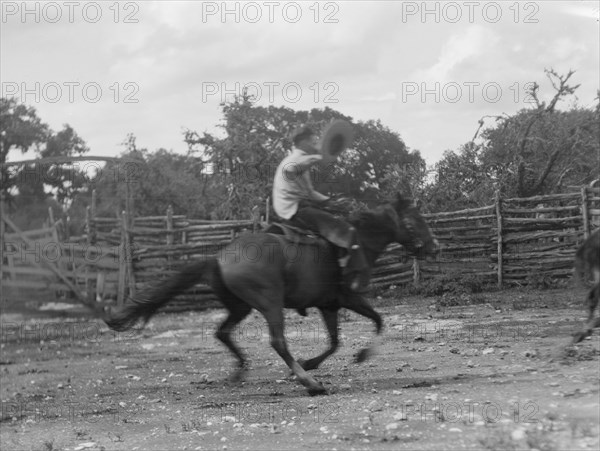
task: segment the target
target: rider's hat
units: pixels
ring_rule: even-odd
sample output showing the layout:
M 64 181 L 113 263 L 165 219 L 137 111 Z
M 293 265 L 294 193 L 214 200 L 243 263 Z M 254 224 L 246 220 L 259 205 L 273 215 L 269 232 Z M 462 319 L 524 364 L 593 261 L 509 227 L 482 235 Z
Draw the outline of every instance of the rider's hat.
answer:
M 337 119 L 331 122 L 325 129 L 321 141 L 320 151 L 324 161 L 333 161 L 347 148 L 351 145 L 353 138 L 353 130 L 351 124 L 345 120 Z

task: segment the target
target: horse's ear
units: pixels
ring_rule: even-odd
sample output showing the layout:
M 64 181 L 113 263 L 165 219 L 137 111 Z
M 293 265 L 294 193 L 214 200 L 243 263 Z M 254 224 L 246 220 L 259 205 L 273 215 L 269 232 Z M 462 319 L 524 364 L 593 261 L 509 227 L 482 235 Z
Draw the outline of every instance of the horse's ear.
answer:
M 399 191 L 396 196 L 395 207 L 398 211 L 401 211 L 405 209 L 410 205 L 410 201 L 406 200 Z

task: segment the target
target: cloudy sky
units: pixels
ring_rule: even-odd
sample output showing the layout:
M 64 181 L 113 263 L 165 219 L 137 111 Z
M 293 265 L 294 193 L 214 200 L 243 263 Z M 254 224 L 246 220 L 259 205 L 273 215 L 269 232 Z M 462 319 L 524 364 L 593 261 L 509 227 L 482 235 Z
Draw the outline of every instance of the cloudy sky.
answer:
M 128 2 L 2 2 L 1 45 L 1 68 L 2 96 L 12 96 L 37 109 L 41 118 L 57 131 L 68 122 L 90 146 L 92 155 L 117 156 L 128 132 L 136 134 L 138 145 L 153 150 L 161 147 L 184 153 L 183 129 L 214 132 L 221 119 L 219 103 L 247 86 L 261 105 L 285 106 L 300 110 L 329 106 L 358 120 L 378 119 L 399 134 L 410 149 L 419 149 L 429 164 L 439 160 L 444 150 L 455 149 L 472 137 L 482 116 L 514 112 L 528 106 L 525 91 L 528 83 L 539 81 L 543 98 L 553 93 L 543 69 L 552 68 L 562 74 L 575 69 L 573 83 L 582 84 L 577 92 L 579 105 L 592 107 L 599 85 L 599 2 L 572 1 L 524 2 L 393 2 L 389 1 L 315 2 L 202 2 L 198 1 Z M 24 157 L 11 154 L 13 160 Z

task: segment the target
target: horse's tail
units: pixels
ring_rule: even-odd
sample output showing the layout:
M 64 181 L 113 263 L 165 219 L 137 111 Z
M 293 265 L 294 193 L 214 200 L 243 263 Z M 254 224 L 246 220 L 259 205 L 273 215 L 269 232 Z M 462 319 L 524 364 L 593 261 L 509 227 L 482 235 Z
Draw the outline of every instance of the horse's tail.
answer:
M 116 331 L 125 331 L 131 329 L 141 318 L 143 322 L 142 327 L 146 324 L 159 308 L 168 303 L 171 299 L 200 282 L 211 284 L 214 272 L 218 269 L 217 261 L 215 258 L 198 262 L 185 267 L 175 275 L 153 288 L 134 297 L 128 298 L 125 304 L 119 309 L 113 312 L 109 312 L 104 319 L 107 325 L 112 329 Z

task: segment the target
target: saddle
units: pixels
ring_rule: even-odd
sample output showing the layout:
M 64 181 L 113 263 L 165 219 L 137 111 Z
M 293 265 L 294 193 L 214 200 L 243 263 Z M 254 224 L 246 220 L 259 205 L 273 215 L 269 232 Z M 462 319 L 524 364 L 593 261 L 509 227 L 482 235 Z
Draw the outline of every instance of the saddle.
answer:
M 275 223 L 272 223 L 262 232 L 283 236 L 286 240 L 295 244 L 320 245 L 329 241 L 314 232 L 313 231 L 288 224 L 280 222 Z

